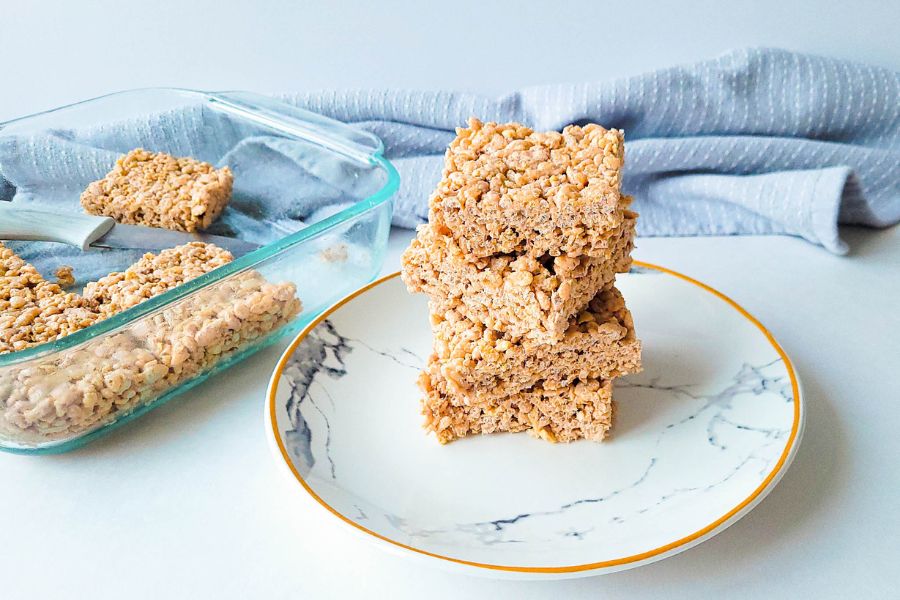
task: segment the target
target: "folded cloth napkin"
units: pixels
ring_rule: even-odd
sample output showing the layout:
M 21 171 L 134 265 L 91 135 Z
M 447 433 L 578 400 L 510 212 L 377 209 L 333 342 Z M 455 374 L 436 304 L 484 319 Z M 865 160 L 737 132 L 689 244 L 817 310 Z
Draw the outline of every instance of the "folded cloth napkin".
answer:
M 800 236 L 839 254 L 847 250 L 838 233 L 838 223 L 885 227 L 900 219 L 900 74 L 889 70 L 779 50 L 755 49 L 732 52 L 718 59 L 610 82 L 537 86 L 496 98 L 446 91 L 330 91 L 280 95 L 282 100 L 370 130 L 383 139 L 386 153 L 401 173 L 402 185 L 395 202 L 394 225 L 413 227 L 427 218 L 427 198 L 441 174 L 443 152 L 458 128 L 472 115 L 484 120 L 523 122 L 539 130 L 559 129 L 568 124 L 593 122 L 626 130 L 625 192 L 635 195 L 640 235 L 784 234 Z M 78 190 L 68 189 L 66 182 L 102 177 L 116 158 L 111 148 L 162 148 L 232 167 L 236 174 L 235 201 L 218 227 L 264 244 L 267 236 L 296 231 L 322 211 L 335 210 L 345 196 L 340 183 L 310 167 L 310 149 L 296 148 L 277 138 L 243 136 L 213 112 L 195 108 L 168 111 L 85 131 L 54 131 L 39 139 L 0 138 L 0 200 L 52 205 L 62 210 L 78 210 Z M 288 177 L 291 189 L 318 189 L 316 193 L 286 199 L 275 185 L 273 193 L 253 198 L 240 196 L 241 183 L 253 180 L 256 191 L 276 177 Z M 39 263 L 45 248 L 25 245 L 16 249 Z M 88 260 L 70 252 L 72 260 Z
M 403 181 L 395 206 L 394 224 L 413 227 L 427 218 L 427 198 L 441 174 L 443 152 L 458 128 L 472 115 L 484 120 L 522 122 L 538 130 L 560 129 L 568 124 L 594 122 L 626 131 L 625 191 L 636 196 L 634 207 L 640 214 L 639 235 L 789 234 L 799 236 L 839 254 L 847 250 L 838 233 L 838 223 L 882 227 L 900 222 L 900 72 L 775 49 L 754 49 L 731 52 L 717 59 L 608 82 L 535 86 L 495 99 L 459 92 L 384 91 L 322 92 L 283 95 L 284 100 L 347 122 L 354 122 L 380 136 Z

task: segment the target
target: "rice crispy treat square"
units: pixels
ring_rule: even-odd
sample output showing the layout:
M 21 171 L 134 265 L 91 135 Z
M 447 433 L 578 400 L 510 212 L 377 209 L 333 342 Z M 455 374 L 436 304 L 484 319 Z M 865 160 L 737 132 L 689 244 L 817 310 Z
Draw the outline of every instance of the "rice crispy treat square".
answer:
M 540 343 L 527 338 L 518 338 L 489 329 L 455 311 L 449 311 L 443 315 L 433 315 L 435 365 L 455 396 L 484 400 L 508 396 L 540 384 L 546 390 L 570 386 L 575 380 L 610 379 L 641 371 L 641 342 L 636 338 L 632 317 L 620 292 L 613 287 L 599 293 L 586 308 L 573 317 L 562 339 L 553 344 Z
M 303 307 L 292 282 L 272 283 L 252 269 L 226 279 L 118 330 L 21 366 L 12 366 L 0 372 L 0 431 L 23 443 L 35 443 L 89 430 L 151 400 L 273 332 L 299 314 Z M 45 280 L 37 270 L 0 242 L 0 353 L 14 352 L 68 336 L 231 261 L 230 253 L 211 244 L 194 242 L 145 256 L 125 270 L 87 284 L 83 294 L 64 291 L 58 284 Z
M 112 273 L 86 285 L 83 291 L 83 297 L 105 318 L 121 312 L 146 300 L 231 262 L 233 258 L 231 253 L 215 245 L 202 242 L 190 242 L 179 246 L 163 250 L 157 254 L 147 253 L 124 271 Z
M 103 179 L 91 183 L 81 195 L 81 206 L 90 214 L 112 217 L 118 222 L 190 232 L 206 229 L 218 218 L 231 198 L 234 177 L 228 167 L 217 169 L 210 164 L 186 157 L 176 157 L 163 153 L 153 153 L 139 148 L 129 152 L 118 159 L 114 168 Z
M 100 319 L 90 305 L 79 294 L 64 291 L 59 284 L 45 280 L 35 268 L 17 255 L 9 248 L 0 243 L 0 354 L 22 350 L 35 345 L 55 340 L 91 325 Z
M 612 240 L 609 255 L 601 257 L 544 256 L 539 259 L 528 255 L 501 255 L 488 258 L 472 258 L 449 235 L 440 235 L 432 224 L 420 225 L 417 236 L 402 256 L 402 277 L 411 293 L 421 292 L 429 295 L 432 312 L 440 316 L 450 311 L 456 311 L 490 329 L 516 337 L 525 337 L 547 343 L 560 340 L 568 329 L 570 317 L 582 310 L 598 292 L 612 285 L 616 273 L 627 272 L 631 264 L 630 252 L 633 246 L 635 216 L 632 212 Z
M 485 402 L 462 403 L 456 398 L 433 362 L 419 377 L 419 385 L 424 394 L 421 403 L 422 412 L 425 418 L 424 429 L 434 432 L 439 442 L 443 444 L 470 435 L 500 432 L 526 432 L 550 442 L 568 442 L 580 439 L 603 441 L 612 425 L 613 416 L 612 381 L 594 379 L 578 380 L 565 387 L 546 390 L 541 384 L 505 397 Z
M 611 239 L 622 226 L 631 198 L 620 195 L 621 169 L 624 159 L 623 132 L 594 124 L 567 127 L 561 132 L 536 132 L 520 124 L 483 123 L 471 118 L 468 128 L 458 128 L 456 137 L 447 149 L 443 176 L 429 202 L 429 221 L 440 230 L 446 228 L 464 252 L 477 257 L 484 257 L 501 253 L 527 253 L 533 255 L 601 256 L 607 253 Z

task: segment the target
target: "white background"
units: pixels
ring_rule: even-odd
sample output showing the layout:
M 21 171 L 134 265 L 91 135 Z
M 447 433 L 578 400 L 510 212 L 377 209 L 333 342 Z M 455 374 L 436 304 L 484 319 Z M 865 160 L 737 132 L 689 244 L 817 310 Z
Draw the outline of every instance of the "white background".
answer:
M 894 596 L 900 583 L 900 468 L 900 369 L 900 231 L 847 230 L 853 254 L 840 258 L 793 238 L 642 239 L 635 257 L 681 270 L 731 295 L 772 330 L 794 360 L 805 385 L 809 410 L 806 436 L 795 463 L 775 491 L 749 515 L 721 535 L 679 556 L 632 571 L 579 581 L 513 583 L 454 576 L 380 552 L 339 529 L 325 513 L 312 511 L 272 462 L 262 428 L 263 392 L 280 347 L 267 350 L 132 425 L 82 450 L 58 457 L 0 456 L 0 502 L 4 517 L 0 542 L 0 598 L 206 598 L 289 597 L 496 598 L 843 597 L 878 598 Z M 844 57 L 900 69 L 900 3 L 762 0 L 726 10 L 717 1 L 645 2 L 343 2 L 98 2 L 0 0 L 1 120 L 119 89 L 161 85 L 214 89 L 286 91 L 328 87 L 453 87 L 496 93 L 532 83 L 608 78 L 712 56 L 736 46 L 769 45 Z M 397 232 L 385 270 L 392 271 L 408 234 Z

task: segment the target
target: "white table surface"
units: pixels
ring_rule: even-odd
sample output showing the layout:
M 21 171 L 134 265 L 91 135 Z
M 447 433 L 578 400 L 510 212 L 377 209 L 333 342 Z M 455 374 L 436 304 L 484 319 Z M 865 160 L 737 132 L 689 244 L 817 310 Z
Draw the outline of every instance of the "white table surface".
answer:
M 852 590 L 862 598 L 883 598 L 900 583 L 896 562 L 900 554 L 900 518 L 896 509 L 900 482 L 896 461 L 900 453 L 900 311 L 900 228 L 882 232 L 848 231 L 854 254 L 839 258 L 799 240 L 774 237 L 641 240 L 634 256 L 690 274 L 728 294 L 768 326 L 795 362 L 807 394 L 807 428 L 799 454 L 780 484 L 754 511 L 720 535 L 676 557 L 635 570 L 588 579 L 557 582 L 504 582 L 453 575 L 381 552 L 340 527 L 324 510 L 311 506 L 273 461 L 263 430 L 263 399 L 270 371 L 286 343 L 270 348 L 125 428 L 71 454 L 45 457 L 0 456 L 0 487 L 6 514 L 0 551 L 3 598 L 138 598 L 355 597 L 390 590 L 392 598 L 593 598 L 602 592 L 622 598 L 701 597 L 793 598 L 800 588 L 812 598 L 841 597 Z M 395 233 L 385 271 L 395 270 L 409 232 Z
M 808 412 L 807 430 L 797 458 L 781 483 L 754 511 L 725 532 L 681 555 L 633 571 L 574 581 L 518 583 L 451 575 L 386 554 L 344 531 L 321 510 L 313 511 L 273 462 L 263 431 L 263 397 L 269 373 L 286 342 L 263 352 L 125 428 L 81 450 L 51 458 L 0 455 L 0 501 L 5 510 L 0 541 L 0 598 L 236 598 L 261 597 L 524 598 L 669 597 L 792 598 L 895 597 L 900 583 L 900 471 L 895 464 L 900 453 L 900 229 L 879 232 L 847 230 L 853 253 L 842 258 L 792 238 L 641 239 L 635 257 L 686 272 L 730 295 L 770 328 L 792 358 L 804 382 Z M 551 3 L 413 3 L 255 2 L 252 8 L 228 1 L 186 3 L 164 0 L 133 8 L 122 2 L 55 2 L 0 2 L 4 94 L 0 95 L 0 120 L 122 88 L 173 85 L 208 89 L 239 88 L 261 91 L 329 87 L 462 87 L 494 93 L 524 84 L 619 76 L 748 45 L 776 45 L 900 67 L 896 30 L 900 4 L 873 0 L 849 6 L 842 2 L 760 0 L 726 14 L 717 2 L 686 0 L 666 7 L 627 3 L 573 2 L 563 11 Z M 481 68 L 463 49 L 490 39 L 492 68 Z M 410 232 L 395 232 L 384 271 L 393 271 Z M 597 44 L 597 32 L 602 23 L 611 22 L 623 44 Z

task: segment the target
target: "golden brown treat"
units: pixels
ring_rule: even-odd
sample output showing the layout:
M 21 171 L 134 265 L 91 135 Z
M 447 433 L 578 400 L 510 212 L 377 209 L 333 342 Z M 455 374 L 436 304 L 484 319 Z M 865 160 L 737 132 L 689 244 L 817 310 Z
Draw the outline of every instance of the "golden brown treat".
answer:
M 14 352 L 25 348 L 54 340 L 84 328 L 99 320 L 99 315 L 77 294 L 65 292 L 58 284 L 46 281 L 33 266 L 27 263 L 0 242 L 0 353 Z
M 56 278 L 58 286 L 65 288 L 75 284 L 75 278 L 73 274 L 73 268 L 68 265 L 62 265 L 55 270 L 54 275 Z
M 455 310 L 491 329 L 518 337 L 528 337 L 545 343 L 560 340 L 568 327 L 570 317 L 584 308 L 599 291 L 612 285 L 617 272 L 627 272 L 631 263 L 630 255 L 634 236 L 634 216 L 624 222 L 612 242 L 608 257 L 545 257 L 542 261 L 528 255 L 514 256 L 504 255 L 479 259 L 466 255 L 450 236 L 439 235 L 432 224 L 420 226 L 417 236 L 402 256 L 402 277 L 410 292 L 422 292 L 430 297 L 432 312 L 440 315 Z
M 11 250 L 0 244 L 0 353 L 13 352 L 55 340 L 89 326 L 231 261 L 232 254 L 213 245 L 200 242 L 192 242 L 181 246 L 165 250 L 156 255 L 149 253 L 123 272 L 116 272 L 86 285 L 82 295 L 64 291 L 59 284 L 45 281 L 35 268 L 14 254 Z M 71 267 L 59 267 L 57 277 L 71 276 Z
M 35 269 L 0 243 L 0 353 L 23 349 L 62 337 L 127 309 L 230 262 L 233 255 L 214 245 L 201 242 L 191 242 L 184 245 L 162 251 L 157 255 L 148 252 L 137 262 L 122 272 L 116 272 L 86 285 L 82 295 L 63 291 L 58 284 L 45 281 Z M 278 290 L 267 283 L 263 288 L 273 294 Z
M 137 262 L 122 272 L 115 272 L 85 286 L 83 293 L 85 300 L 95 307 L 104 318 L 120 312 L 232 261 L 233 257 L 231 253 L 214 245 L 201 242 L 192 242 L 180 246 L 164 250 L 157 254 L 147 253 Z
M 226 357 L 247 348 L 290 321 L 302 308 L 294 283 L 271 284 L 258 272 L 250 271 L 201 290 L 197 294 L 131 324 L 115 334 L 103 336 L 26 366 L 5 368 L 0 373 L 0 426 L 10 438 L 23 443 L 36 443 L 81 432 L 110 421 L 208 369 Z M 87 285 L 86 296 L 63 292 L 57 284 L 44 281 L 35 269 L 0 244 L 0 352 L 19 350 L 64 337 L 230 261 L 232 255 L 214 246 L 196 242 L 164 251 L 157 255 L 148 254 L 130 268 Z
M 541 383 L 544 388 L 568 387 L 575 380 L 610 379 L 640 371 L 641 344 L 635 335 L 632 318 L 619 291 L 613 287 L 597 295 L 586 308 L 572 318 L 563 338 L 554 344 L 539 343 L 527 338 L 518 338 L 491 330 L 455 311 L 450 311 L 444 315 L 433 315 L 435 362 L 448 386 L 457 396 L 477 396 L 482 400 L 505 397 Z
M 594 256 L 605 255 L 610 243 L 608 238 L 621 228 L 631 198 L 620 196 L 621 168 L 625 157 L 622 131 L 606 129 L 596 124 L 566 127 L 562 132 L 539 133 L 517 123 L 497 124 L 471 119 L 468 128 L 458 128 L 456 137 L 447 149 L 443 176 L 430 200 L 429 222 L 439 230 L 446 228 L 463 251 L 475 257 L 482 257 L 503 253 L 527 253 L 533 256 L 543 255 Z
M 135 149 L 119 158 L 113 170 L 102 179 L 91 183 L 81 196 L 81 204 L 87 213 L 108 216 L 121 223 L 145 225 L 189 232 L 206 229 L 223 212 L 232 195 L 233 176 L 228 166 L 217 170 L 210 164 L 190 158 L 179 158 L 163 153 L 152 153 L 143 149 Z
M 291 320 L 302 308 L 293 283 L 271 284 L 259 272 L 251 271 L 234 278 L 229 278 L 151 316 L 143 318 L 115 334 L 102 337 L 54 355 L 37 365 L 0 372 L 0 426 L 8 437 L 22 443 L 37 443 L 84 432 L 114 420 L 119 416 L 157 398 L 169 390 L 211 368 L 224 359 L 253 345 Z
M 432 360 L 428 369 L 420 375 L 419 384 L 424 393 L 422 411 L 425 418 L 424 429 L 434 432 L 439 442 L 443 444 L 468 435 L 526 431 L 549 442 L 568 442 L 580 439 L 600 441 L 605 438 L 612 424 L 612 382 L 594 379 L 574 382 L 571 386 L 546 390 L 540 385 L 491 402 L 469 402 L 454 396 Z

